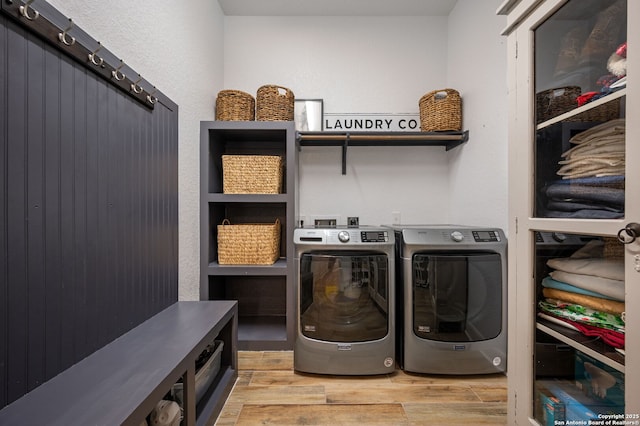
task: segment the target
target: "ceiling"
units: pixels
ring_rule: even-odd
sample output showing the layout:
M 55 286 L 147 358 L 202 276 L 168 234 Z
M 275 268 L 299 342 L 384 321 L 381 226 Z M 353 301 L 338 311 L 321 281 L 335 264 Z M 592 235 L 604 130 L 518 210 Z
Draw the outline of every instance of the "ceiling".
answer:
M 254 16 L 448 16 L 458 0 L 218 0 L 225 15 Z

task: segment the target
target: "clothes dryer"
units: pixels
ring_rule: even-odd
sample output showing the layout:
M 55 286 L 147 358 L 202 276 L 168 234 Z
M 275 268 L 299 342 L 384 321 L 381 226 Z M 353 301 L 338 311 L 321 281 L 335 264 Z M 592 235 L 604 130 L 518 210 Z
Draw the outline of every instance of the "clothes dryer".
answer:
M 506 372 L 507 338 L 507 278 L 506 239 L 502 230 L 494 228 L 484 228 L 450 225 L 409 225 L 390 227 L 395 230 L 396 239 L 398 296 L 398 364 L 408 372 L 458 375 Z
M 297 291 L 297 330 L 294 348 L 294 369 L 302 372 L 338 375 L 370 375 L 391 373 L 395 368 L 395 300 L 394 277 L 395 271 L 394 232 L 387 228 L 362 227 L 358 228 L 301 228 L 294 231 L 296 275 L 298 280 Z

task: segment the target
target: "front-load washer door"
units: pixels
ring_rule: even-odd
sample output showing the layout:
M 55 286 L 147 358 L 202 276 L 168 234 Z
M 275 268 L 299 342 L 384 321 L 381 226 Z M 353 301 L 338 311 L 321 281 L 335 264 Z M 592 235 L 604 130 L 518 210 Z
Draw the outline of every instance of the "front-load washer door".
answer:
M 362 342 L 382 339 L 388 334 L 389 326 L 388 310 L 389 275 L 387 255 L 355 251 L 325 251 L 302 254 L 300 260 L 300 306 L 300 332 L 308 338 L 333 342 Z
M 487 340 L 497 337 L 501 331 L 502 321 L 502 267 L 500 255 L 495 253 L 453 253 L 449 254 L 420 253 L 413 256 L 412 267 L 413 274 L 412 287 L 413 330 L 416 336 L 431 340 L 452 342 L 469 342 Z

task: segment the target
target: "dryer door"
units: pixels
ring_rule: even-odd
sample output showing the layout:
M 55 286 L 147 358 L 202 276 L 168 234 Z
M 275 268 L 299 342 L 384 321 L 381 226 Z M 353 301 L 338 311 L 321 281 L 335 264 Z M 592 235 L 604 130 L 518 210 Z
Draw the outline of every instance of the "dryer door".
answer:
M 307 337 L 324 341 L 343 342 L 361 342 L 382 339 L 388 334 L 388 307 L 389 281 L 388 260 L 387 255 L 355 251 L 327 251 L 306 253 L 300 257 L 300 287 L 299 291 L 300 325 L 301 333 Z
M 413 331 L 420 338 L 440 341 L 469 342 L 486 340 L 494 338 L 501 332 L 503 279 L 500 255 L 495 253 L 441 253 L 420 253 L 414 255 L 412 264 L 413 278 L 412 286 L 413 298 Z

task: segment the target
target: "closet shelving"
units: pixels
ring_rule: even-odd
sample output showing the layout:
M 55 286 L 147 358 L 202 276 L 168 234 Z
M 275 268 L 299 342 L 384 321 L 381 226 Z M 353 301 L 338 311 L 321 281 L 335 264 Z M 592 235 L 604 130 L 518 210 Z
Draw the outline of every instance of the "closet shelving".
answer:
M 638 45 L 640 32 L 635 24 L 640 13 L 640 3 L 627 0 L 506 0 L 497 13 L 507 15 L 509 71 L 509 230 L 509 339 L 508 424 L 554 425 L 553 410 L 542 402 L 550 394 L 560 399 L 559 413 L 565 408 L 568 423 L 557 417 L 558 424 L 597 424 L 591 415 L 621 414 L 631 424 L 640 424 L 640 407 L 638 401 L 640 365 L 636 358 L 640 350 L 635 306 L 640 298 L 639 287 L 640 239 L 624 245 L 617 241 L 617 234 L 633 222 L 640 222 L 639 186 L 635 163 L 640 156 L 635 140 L 640 128 L 637 120 L 639 95 L 632 70 L 637 62 L 635 51 L 629 55 L 629 85 L 609 74 L 607 66 L 623 44 Z M 602 329 L 597 337 L 561 325 L 562 311 L 554 310 L 547 289 L 558 264 L 548 260 L 567 258 L 577 253 L 586 259 L 607 262 L 615 259 L 618 290 L 615 301 L 624 304 L 624 347 L 615 349 L 619 342 L 605 343 Z M 589 157 L 572 158 L 568 151 L 577 146 L 574 137 L 584 131 L 605 124 L 588 152 Z M 569 196 L 570 191 L 551 192 L 564 184 L 568 188 L 607 195 L 607 199 L 595 197 L 588 203 Z M 611 278 L 603 265 L 600 270 L 583 271 L 582 284 L 587 283 L 586 275 Z M 603 130 L 617 119 L 625 133 L 616 136 Z M 609 283 L 600 280 L 592 292 L 610 295 Z M 598 96 L 580 107 L 575 102 L 576 96 Z M 624 175 L 622 180 L 603 182 L 602 175 Z M 559 109 L 553 102 L 564 100 L 574 100 Z M 576 400 L 589 409 L 575 412 Z M 603 329 L 619 330 L 614 324 L 601 324 Z M 588 191 L 581 185 L 592 185 L 600 191 Z M 605 245 L 602 252 L 586 250 L 597 248 L 599 244 Z M 592 171 L 603 164 L 612 169 Z M 603 82 L 614 83 L 611 93 Z M 613 45 L 602 48 L 602 39 Z M 604 377 L 608 380 L 605 386 L 598 379 Z M 620 168 L 620 155 L 625 168 Z
M 536 319 L 536 329 L 568 345 L 621 372 L 625 372 L 625 357 L 601 340 L 586 337 L 580 333 L 546 320 L 540 318 Z M 624 88 L 617 91 L 540 123 L 536 127 L 537 134 L 555 127 L 560 128 L 557 133 L 567 133 L 566 127 L 571 131 L 577 128 L 581 130 L 595 126 L 600 123 L 580 121 L 579 117 L 598 108 L 605 108 L 614 103 L 618 104 L 616 108 L 624 111 L 627 90 Z M 548 230 L 555 225 L 558 232 L 570 232 L 574 235 L 587 235 L 593 232 L 594 223 L 590 221 L 575 220 L 568 222 L 564 219 L 537 217 L 529 218 L 532 228 Z M 603 236 L 610 238 L 621 227 L 618 220 L 598 223 L 599 233 Z M 554 164 L 558 159 L 545 159 L 540 153 L 535 161 L 548 168 L 549 163 Z M 536 282 L 540 281 L 543 277 L 536 276 Z M 569 146 L 563 146 L 560 150 L 566 150 Z M 605 230 L 613 226 L 609 233 Z M 542 188 L 538 187 L 535 192 L 539 192 Z M 537 152 L 543 151 L 538 147 Z M 563 139 L 560 135 L 557 139 Z M 563 137 L 568 138 L 569 134 Z
M 310 132 L 297 132 L 296 138 L 300 146 L 311 146 L 342 147 L 342 174 L 346 174 L 346 160 L 348 147 L 381 146 L 443 146 L 448 151 L 468 141 L 469 135 L 469 130 L 457 132 L 379 132 L 374 131 L 358 132 L 342 132 L 332 131 Z

